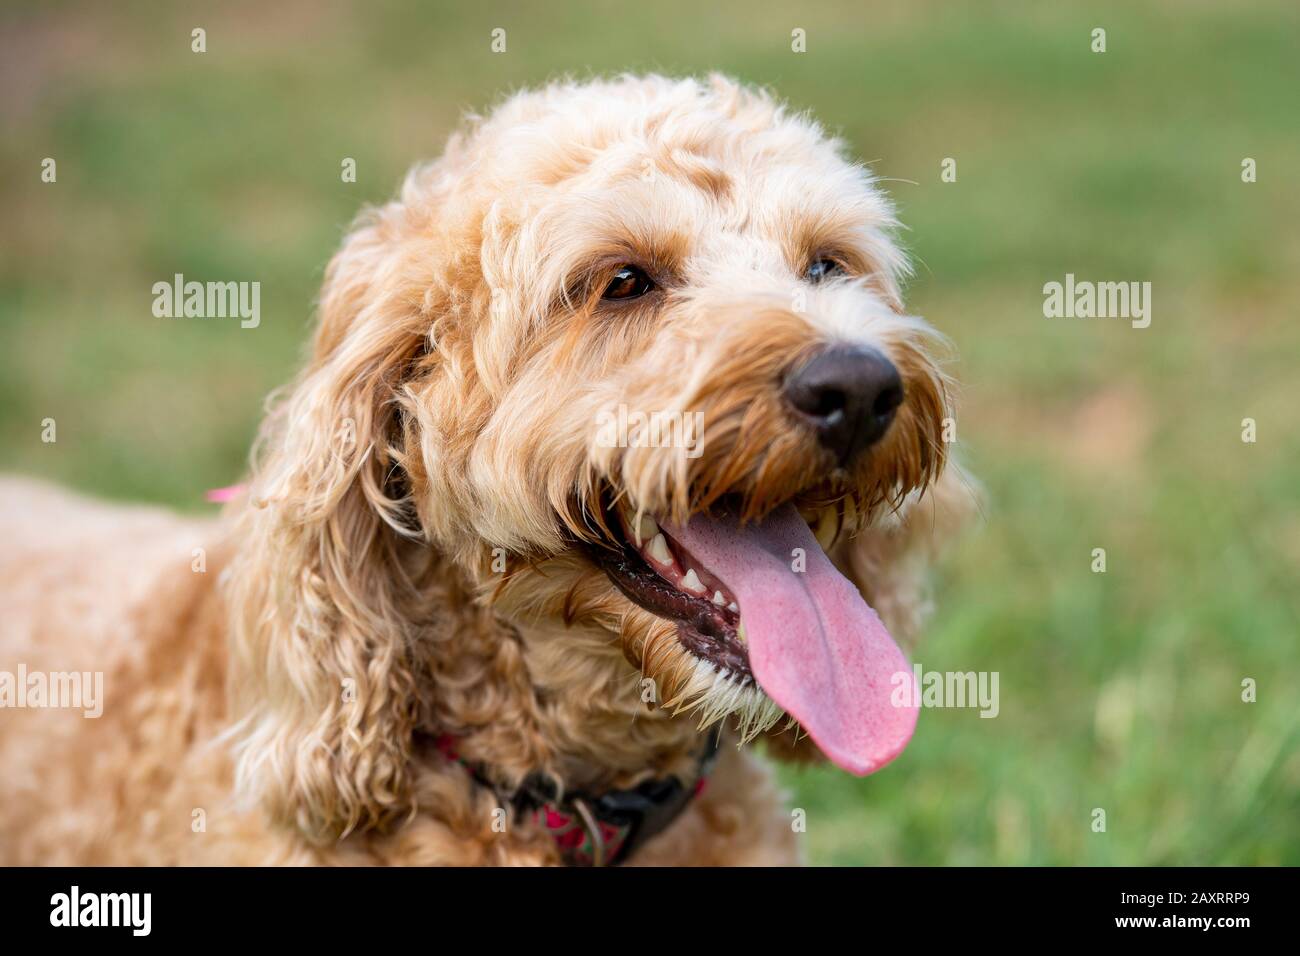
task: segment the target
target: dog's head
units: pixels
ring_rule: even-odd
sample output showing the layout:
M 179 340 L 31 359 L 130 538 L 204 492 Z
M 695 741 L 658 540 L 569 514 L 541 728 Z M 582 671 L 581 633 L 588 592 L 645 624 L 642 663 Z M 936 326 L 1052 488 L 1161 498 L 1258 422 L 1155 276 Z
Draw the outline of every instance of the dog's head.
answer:
M 410 174 L 399 199 L 364 216 L 328 269 L 314 356 L 292 396 L 271 422 L 253 496 L 269 504 L 251 529 L 278 550 L 279 602 L 295 602 L 283 621 L 305 651 L 296 662 L 280 663 L 282 691 L 300 696 L 313 646 L 370 690 L 360 716 L 310 714 L 313 738 L 386 747 L 382 734 L 408 731 L 419 716 L 399 699 L 415 681 L 409 661 L 396 681 L 374 659 L 402 659 L 418 639 L 419 574 L 403 547 L 429 548 L 460 569 L 478 601 L 517 621 L 561 622 L 583 636 L 563 651 L 639 669 L 666 710 L 693 710 L 707 722 L 735 714 L 743 735 L 756 734 L 788 712 L 839 765 L 862 774 L 893 758 L 911 733 L 916 711 L 890 702 L 891 679 L 906 663 L 882 623 L 825 553 L 865 528 L 893 527 L 943 471 L 948 395 L 929 326 L 903 312 L 897 283 L 906 263 L 891 238 L 892 210 L 865 169 L 846 160 L 814 122 L 734 83 L 627 78 L 520 94 L 452 140 L 443 158 Z M 336 790 L 392 789 L 404 754 L 400 742 L 367 765 L 365 782 L 335 763 L 326 768 Z M 311 776 L 308 742 L 284 738 L 266 719 L 252 758 Z M 244 640 L 253 654 L 264 616 L 246 623 Z

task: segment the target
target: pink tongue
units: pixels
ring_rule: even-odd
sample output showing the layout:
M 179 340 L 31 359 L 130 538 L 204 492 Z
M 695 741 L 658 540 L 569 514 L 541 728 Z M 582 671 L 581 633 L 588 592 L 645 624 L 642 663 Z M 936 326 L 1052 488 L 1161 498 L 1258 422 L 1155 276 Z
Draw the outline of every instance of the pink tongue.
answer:
M 857 589 L 833 567 L 793 503 L 778 509 L 762 522 L 741 527 L 733 522 L 696 515 L 685 528 L 668 528 L 670 535 L 728 586 L 738 601 L 746 631 L 751 667 L 761 688 L 802 725 L 825 754 L 840 768 L 860 776 L 876 771 L 900 754 L 911 737 L 917 720 L 915 681 L 904 655 Z M 803 549 L 806 570 L 796 572 L 794 549 Z M 896 692 L 904 703 L 896 704 L 890 699 Z

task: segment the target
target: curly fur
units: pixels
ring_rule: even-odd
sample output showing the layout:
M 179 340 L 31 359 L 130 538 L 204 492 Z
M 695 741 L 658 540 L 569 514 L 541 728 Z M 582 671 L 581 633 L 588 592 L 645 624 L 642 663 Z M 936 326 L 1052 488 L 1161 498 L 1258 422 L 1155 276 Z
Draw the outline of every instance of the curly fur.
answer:
M 725 722 L 733 742 L 768 730 L 774 754 L 806 758 L 808 750 L 762 693 L 721 680 L 680 645 L 672 625 L 625 599 L 577 545 L 602 539 L 606 503 L 681 520 L 729 496 L 752 518 L 793 499 L 897 636 L 913 635 L 925 611 L 923 572 L 935 546 L 956 531 L 970 496 L 938 435 L 951 404 L 939 335 L 903 311 L 892 209 L 864 169 L 850 163 L 810 118 L 790 114 L 770 96 L 717 77 L 705 83 L 649 76 L 550 87 L 517 95 L 452 139 L 441 159 L 411 171 L 397 199 L 360 217 L 327 271 L 311 355 L 293 386 L 272 404 L 257 443 L 247 494 L 215 522 L 184 521 L 158 512 L 111 508 L 20 481 L 0 484 L 4 617 L 0 667 L 104 670 L 108 701 L 99 721 L 46 711 L 0 713 L 0 860 L 33 863 L 556 863 L 555 846 L 525 820 L 494 831 L 495 796 L 431 746 L 446 733 L 506 791 L 538 771 L 571 789 L 628 786 L 649 776 L 691 775 L 702 724 Z M 908 395 L 889 434 L 848 475 L 834 470 L 812 438 L 787 417 L 773 383 L 797 361 L 830 342 L 869 343 L 891 356 Z M 709 791 L 634 862 L 771 863 L 796 861 L 799 852 L 769 774 L 748 752 L 728 747 Z M 708 443 L 698 459 L 672 448 L 602 448 L 593 431 L 599 412 L 620 402 L 644 409 L 701 409 Z M 661 291 L 614 311 L 599 296 L 612 268 L 636 260 L 661 279 Z M 835 254 L 850 275 L 812 288 L 798 278 L 811 258 Z M 660 688 L 659 707 L 642 702 L 642 676 Z M 193 548 L 207 548 L 206 573 L 191 571 Z

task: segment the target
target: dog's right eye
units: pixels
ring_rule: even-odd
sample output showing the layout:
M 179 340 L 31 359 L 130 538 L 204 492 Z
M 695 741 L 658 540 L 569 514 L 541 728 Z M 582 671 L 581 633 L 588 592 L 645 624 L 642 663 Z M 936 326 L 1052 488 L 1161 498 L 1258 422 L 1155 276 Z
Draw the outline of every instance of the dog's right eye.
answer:
M 846 271 L 839 262 L 831 258 L 824 257 L 816 260 L 809 265 L 805 273 L 805 279 L 815 284 L 832 277 L 843 275 Z
M 629 265 L 624 265 L 618 269 L 602 294 L 602 298 L 608 300 L 621 300 L 634 299 L 646 294 L 654 287 L 653 283 L 647 275 L 639 268 Z

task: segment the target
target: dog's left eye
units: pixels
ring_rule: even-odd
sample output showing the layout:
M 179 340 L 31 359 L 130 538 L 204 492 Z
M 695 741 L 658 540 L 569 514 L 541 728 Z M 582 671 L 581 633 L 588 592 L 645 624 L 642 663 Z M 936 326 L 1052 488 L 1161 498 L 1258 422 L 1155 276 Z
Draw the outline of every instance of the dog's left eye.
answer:
M 820 258 L 811 263 L 805 273 L 804 278 L 811 282 L 816 283 L 830 277 L 843 274 L 845 269 L 835 260 L 828 258 Z
M 604 291 L 602 298 L 608 300 L 624 300 L 637 298 L 647 293 L 655 286 L 644 271 L 634 266 L 624 265 L 618 269 Z

